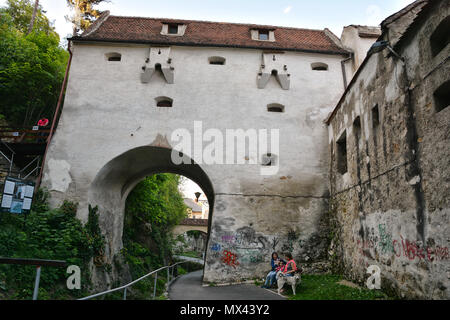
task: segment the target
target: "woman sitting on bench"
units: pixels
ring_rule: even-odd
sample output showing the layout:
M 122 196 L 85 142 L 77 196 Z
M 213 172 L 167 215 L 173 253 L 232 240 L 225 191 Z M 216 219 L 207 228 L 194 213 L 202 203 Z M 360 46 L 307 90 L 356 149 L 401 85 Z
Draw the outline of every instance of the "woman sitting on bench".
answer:
M 285 253 L 286 260 L 288 261 L 285 266 L 282 270 L 282 275 L 287 276 L 293 276 L 296 271 L 297 271 L 297 267 L 295 262 L 291 253 Z
M 271 261 L 271 270 L 267 275 L 265 283 L 260 287 L 265 288 L 270 288 L 276 281 L 276 275 L 278 271 L 280 271 L 285 262 L 284 261 L 279 259 L 277 252 L 273 252 L 272 254 Z

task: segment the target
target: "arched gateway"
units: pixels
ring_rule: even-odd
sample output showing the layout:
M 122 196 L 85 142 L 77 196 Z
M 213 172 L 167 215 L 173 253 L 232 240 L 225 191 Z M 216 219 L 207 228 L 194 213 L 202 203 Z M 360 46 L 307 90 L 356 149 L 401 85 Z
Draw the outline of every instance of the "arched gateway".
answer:
M 97 175 L 89 188 L 88 201 L 92 206 L 98 206 L 100 213 L 99 220 L 102 228 L 106 233 L 112 255 L 116 254 L 122 247 L 122 241 L 123 225 L 126 199 L 137 183 L 147 176 L 158 173 L 176 173 L 187 177 L 196 182 L 204 191 L 212 208 L 214 204 L 214 192 L 212 184 L 209 178 L 199 165 L 194 163 L 177 165 L 172 162 L 171 158 L 172 150 L 168 148 L 151 146 L 144 146 L 132 149 L 116 157 L 103 166 Z M 213 209 L 209 213 L 211 218 Z

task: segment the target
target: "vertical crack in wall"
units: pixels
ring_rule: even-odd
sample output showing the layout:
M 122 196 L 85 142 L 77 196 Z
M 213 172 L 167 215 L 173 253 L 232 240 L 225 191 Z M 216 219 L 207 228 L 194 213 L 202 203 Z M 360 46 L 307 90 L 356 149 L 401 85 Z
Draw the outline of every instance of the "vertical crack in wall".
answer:
M 422 174 L 419 161 L 419 149 L 417 127 L 416 119 L 413 107 L 412 98 L 412 90 L 408 87 L 406 93 L 406 99 L 405 99 L 407 110 L 407 142 L 410 150 L 409 159 L 411 164 L 406 171 L 408 181 L 414 177 L 418 176 L 419 178 L 413 186 L 416 200 L 416 227 L 418 235 L 420 238 L 419 240 L 425 243 L 425 203 L 422 181 Z M 406 79 L 407 77 L 406 64 L 404 66 Z

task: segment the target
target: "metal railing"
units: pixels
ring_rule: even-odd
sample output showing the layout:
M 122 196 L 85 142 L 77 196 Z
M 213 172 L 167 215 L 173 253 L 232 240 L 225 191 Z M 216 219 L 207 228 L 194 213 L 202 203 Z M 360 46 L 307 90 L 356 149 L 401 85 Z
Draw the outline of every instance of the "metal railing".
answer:
M 0 126 L 0 139 L 4 140 L 9 143 L 40 143 L 45 144 L 50 132 L 50 129 L 44 129 L 36 127 L 29 128 L 31 127 L 15 126 Z
M 18 176 L 19 179 L 23 179 L 25 180 L 34 173 L 38 173 L 40 168 L 40 162 L 41 156 L 36 156 L 32 161 L 27 164 L 24 168 L 19 171 Z M 28 169 L 28 173 L 27 171 Z
M 175 266 L 184 263 L 191 262 L 189 261 L 182 261 L 169 266 L 162 267 L 147 274 L 127 284 L 117 288 L 112 289 L 95 294 L 82 298 L 77 300 L 87 300 L 91 299 L 111 293 L 123 290 L 123 300 L 127 300 L 127 291 L 129 287 L 154 274 L 155 274 L 153 293 L 153 299 L 155 299 L 156 295 L 157 284 L 158 272 L 167 269 L 167 289 L 169 288 L 170 282 L 170 274 L 173 282 L 173 274 Z M 170 272 L 170 268 L 173 270 Z
M 11 152 L 11 156 L 9 157 L 1 151 L 0 150 L 0 155 L 4 157 L 4 158 L 9 164 L 9 170 L 8 174 L 10 174 L 12 169 L 15 153 L 7 144 L 0 139 L 0 143 L 4 145 L 7 149 L 7 150 Z
M 36 266 L 36 272 L 35 283 L 33 293 L 32 300 L 37 300 L 39 291 L 39 287 L 41 274 L 41 266 L 61 267 L 65 267 L 67 265 L 66 261 L 56 260 L 33 259 L 23 258 L 14 258 L 0 257 L 0 264 L 28 265 L 32 265 Z

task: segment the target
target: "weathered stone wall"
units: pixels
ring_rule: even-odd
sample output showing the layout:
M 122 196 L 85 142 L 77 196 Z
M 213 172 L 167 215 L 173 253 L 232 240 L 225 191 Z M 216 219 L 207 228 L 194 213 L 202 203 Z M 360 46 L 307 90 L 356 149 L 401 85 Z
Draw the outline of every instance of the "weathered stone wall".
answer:
M 402 297 L 413 298 L 450 298 L 449 216 L 450 212 L 449 168 L 450 148 L 449 126 L 450 122 L 450 111 L 448 107 L 440 112 L 436 112 L 433 92 L 438 86 L 450 79 L 449 46 L 432 58 L 429 39 L 439 22 L 449 15 L 448 1 L 441 1 L 441 8 L 437 5 L 429 9 L 395 48 L 405 59 L 405 64 L 385 50 L 371 55 L 358 75 L 329 126 L 331 163 L 330 170 L 331 210 L 334 239 L 330 250 L 335 266 L 357 281 L 364 281 L 368 276 L 365 271 L 369 265 L 378 265 L 381 269 L 382 286 Z M 338 146 L 336 142 L 345 130 L 347 139 L 347 173 L 341 174 L 338 170 Z M 372 108 L 378 105 L 380 124 L 374 125 Z M 353 124 L 358 115 L 361 120 L 361 129 Z
M 277 251 L 280 255 L 284 252 L 291 252 L 298 263 L 303 264 L 327 260 L 326 251 L 328 243 L 328 230 L 327 217 L 328 207 L 326 198 L 257 196 L 233 196 L 224 195 L 216 196 L 216 200 L 214 216 L 215 222 L 212 226 L 211 235 L 205 269 L 205 281 L 237 282 L 243 279 L 253 278 L 267 273 L 271 253 Z

